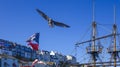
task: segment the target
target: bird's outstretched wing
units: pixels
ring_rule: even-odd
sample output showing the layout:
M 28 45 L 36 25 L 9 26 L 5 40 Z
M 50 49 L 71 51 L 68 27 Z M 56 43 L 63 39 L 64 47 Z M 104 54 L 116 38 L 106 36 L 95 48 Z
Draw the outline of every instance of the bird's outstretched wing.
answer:
M 38 9 L 35 10 L 46 20 L 49 21 L 50 19 L 47 15 Z
M 54 21 L 53 20 L 54 25 L 67 28 L 70 28 L 70 26 L 66 25 L 66 24 Z
M 48 21 L 49 26 L 52 27 L 55 25 L 57 26 L 69 28 L 70 26 L 67 25 L 63 23 L 57 22 L 48 17 L 47 15 L 38 9 L 35 10 L 44 18 L 44 19 Z

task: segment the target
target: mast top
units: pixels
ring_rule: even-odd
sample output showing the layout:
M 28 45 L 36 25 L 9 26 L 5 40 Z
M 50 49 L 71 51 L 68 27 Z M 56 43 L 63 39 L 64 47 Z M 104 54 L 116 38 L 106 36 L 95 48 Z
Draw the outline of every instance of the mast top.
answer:
M 92 0 L 92 17 L 94 23 L 95 21 L 95 0 Z
M 114 7 L 114 23 L 116 26 L 116 6 L 114 5 L 113 9 Z

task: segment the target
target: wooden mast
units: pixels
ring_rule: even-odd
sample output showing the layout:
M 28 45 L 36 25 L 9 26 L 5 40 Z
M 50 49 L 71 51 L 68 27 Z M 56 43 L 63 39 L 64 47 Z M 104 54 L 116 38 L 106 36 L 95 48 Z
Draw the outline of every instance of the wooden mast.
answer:
M 96 32 L 96 28 L 95 15 L 95 4 L 94 0 L 92 0 L 92 12 L 93 16 L 92 14 L 93 18 L 92 27 L 93 27 L 92 34 L 92 50 L 93 62 L 94 63 L 93 67 L 96 67 L 96 62 L 95 49 L 95 44 Z
M 116 54 L 116 28 L 117 30 L 116 21 L 116 10 L 114 5 L 114 23 L 113 28 L 113 32 L 114 44 L 114 67 L 116 67 L 116 59 L 117 61 Z

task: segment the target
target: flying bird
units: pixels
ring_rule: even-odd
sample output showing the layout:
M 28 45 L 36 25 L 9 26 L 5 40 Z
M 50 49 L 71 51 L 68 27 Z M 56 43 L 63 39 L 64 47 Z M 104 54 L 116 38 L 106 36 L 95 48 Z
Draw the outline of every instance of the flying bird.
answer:
M 44 13 L 38 9 L 35 10 L 44 18 L 44 19 L 48 21 L 48 25 L 51 27 L 54 27 L 54 25 L 61 27 L 69 28 L 70 26 L 60 22 L 55 21 L 49 17 Z

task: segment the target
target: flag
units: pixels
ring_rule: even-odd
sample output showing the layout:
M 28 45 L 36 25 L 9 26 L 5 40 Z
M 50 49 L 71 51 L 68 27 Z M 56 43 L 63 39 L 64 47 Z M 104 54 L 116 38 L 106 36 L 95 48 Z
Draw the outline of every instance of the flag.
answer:
M 31 46 L 33 50 L 38 50 L 39 48 L 39 33 L 36 33 L 31 36 L 30 37 L 26 42 L 28 42 L 28 46 L 29 44 Z
M 34 41 L 38 43 L 39 45 L 39 33 L 36 33 L 31 36 L 30 37 L 27 41 L 28 42 Z
M 39 44 L 30 42 L 28 42 L 28 46 L 29 44 L 32 48 L 32 49 L 37 51 L 39 48 Z

